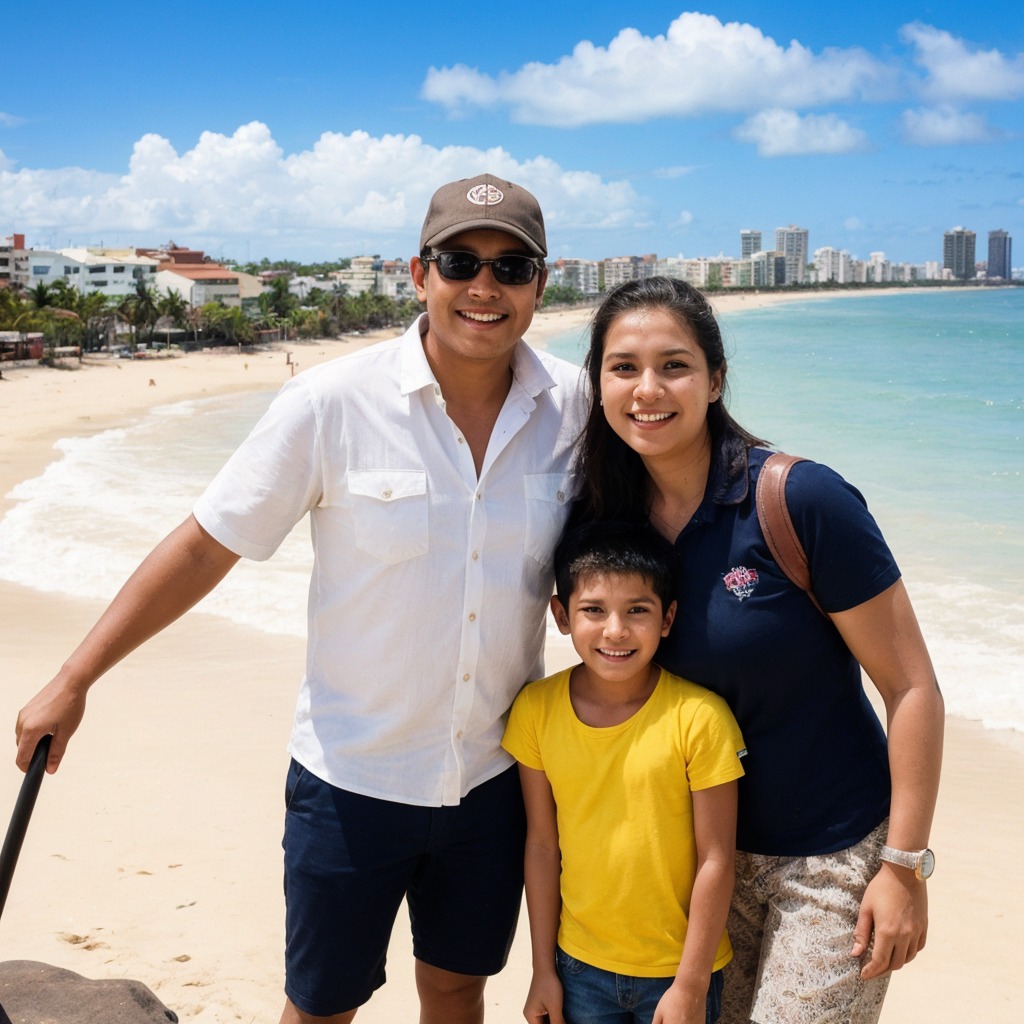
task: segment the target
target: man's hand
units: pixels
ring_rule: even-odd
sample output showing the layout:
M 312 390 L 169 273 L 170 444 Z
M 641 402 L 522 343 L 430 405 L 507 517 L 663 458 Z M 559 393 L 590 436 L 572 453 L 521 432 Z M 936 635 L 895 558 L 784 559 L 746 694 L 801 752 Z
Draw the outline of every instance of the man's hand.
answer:
M 16 739 L 18 746 L 16 762 L 21 771 L 27 771 L 32 756 L 42 737 L 51 733 L 52 739 L 46 765 L 46 773 L 54 773 L 61 762 L 70 739 L 80 724 L 85 712 L 86 692 L 64 685 L 57 677 L 33 697 L 18 714 L 16 725 Z

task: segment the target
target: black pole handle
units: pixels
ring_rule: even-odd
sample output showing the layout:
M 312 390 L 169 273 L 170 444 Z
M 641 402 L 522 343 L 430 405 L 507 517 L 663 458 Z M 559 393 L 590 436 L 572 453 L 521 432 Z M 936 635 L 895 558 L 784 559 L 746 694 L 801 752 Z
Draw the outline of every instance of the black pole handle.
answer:
M 28 769 L 22 783 L 0 856 L 0 916 L 3 911 L 9 891 L 15 867 L 18 859 L 45 770 L 51 739 L 51 735 L 45 735 L 40 740 L 34 752 Z

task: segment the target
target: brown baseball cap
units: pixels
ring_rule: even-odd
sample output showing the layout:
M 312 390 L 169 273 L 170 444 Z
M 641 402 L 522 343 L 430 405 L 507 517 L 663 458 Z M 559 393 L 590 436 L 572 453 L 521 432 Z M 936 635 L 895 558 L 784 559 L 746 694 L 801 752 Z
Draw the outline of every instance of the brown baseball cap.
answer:
M 532 252 L 542 257 L 547 255 L 545 230 L 542 212 L 536 198 L 523 187 L 490 174 L 482 174 L 472 178 L 462 179 L 442 186 L 433 195 L 423 224 L 419 250 L 436 247 L 456 234 L 472 229 L 494 229 L 508 232 L 525 243 Z

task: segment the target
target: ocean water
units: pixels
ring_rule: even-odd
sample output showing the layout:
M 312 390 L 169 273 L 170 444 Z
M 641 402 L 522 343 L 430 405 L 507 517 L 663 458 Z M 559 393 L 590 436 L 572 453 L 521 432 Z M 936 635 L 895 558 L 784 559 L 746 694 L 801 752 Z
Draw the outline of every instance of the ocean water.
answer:
M 1024 288 L 973 292 L 910 292 L 801 301 L 722 317 L 729 363 L 730 407 L 741 423 L 785 450 L 828 463 L 862 489 L 905 574 L 951 713 L 1024 734 L 1024 452 Z M 196 400 L 159 408 L 120 429 L 61 441 L 45 473 L 14 488 L 16 503 L 0 522 L 0 578 L 46 591 L 108 600 L 155 543 L 186 516 L 198 494 L 269 403 L 271 393 Z M 311 556 L 307 524 L 301 523 L 269 563 L 242 562 L 200 607 L 207 612 L 268 632 L 304 636 L 306 592 Z M 549 340 L 547 349 L 579 362 L 585 348 L 579 331 Z

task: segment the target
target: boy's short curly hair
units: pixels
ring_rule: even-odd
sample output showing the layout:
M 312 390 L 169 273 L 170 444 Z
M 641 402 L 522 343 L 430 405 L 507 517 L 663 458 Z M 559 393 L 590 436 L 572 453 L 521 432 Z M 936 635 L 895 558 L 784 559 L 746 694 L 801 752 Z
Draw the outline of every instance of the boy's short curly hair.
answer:
M 666 610 L 674 599 L 676 578 L 672 548 L 664 538 L 650 527 L 615 521 L 606 521 L 567 528 L 555 549 L 554 562 L 556 597 L 566 609 L 571 596 L 583 580 L 595 577 L 637 574 L 647 581 Z

